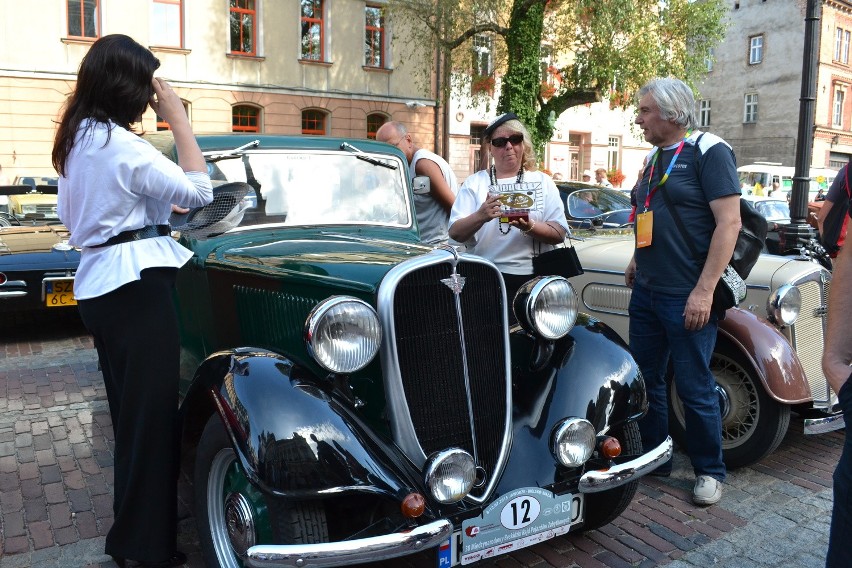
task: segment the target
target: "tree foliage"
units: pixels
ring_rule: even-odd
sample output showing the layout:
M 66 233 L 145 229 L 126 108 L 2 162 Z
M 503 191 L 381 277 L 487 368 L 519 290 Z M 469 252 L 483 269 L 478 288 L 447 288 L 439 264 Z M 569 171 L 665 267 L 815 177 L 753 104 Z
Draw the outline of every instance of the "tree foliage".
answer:
M 514 112 L 530 127 L 538 147 L 551 138 L 556 117 L 570 107 L 608 99 L 613 107 L 626 107 L 634 102 L 636 91 L 649 79 L 660 76 L 675 76 L 693 85 L 702 78 L 710 51 L 724 36 L 726 6 L 719 0 L 516 0 L 509 3 L 492 0 L 389 0 L 391 13 L 424 26 L 429 40 L 421 42 L 424 49 L 436 49 L 450 61 L 453 81 L 441 96 L 470 96 L 470 81 L 480 79 L 473 72 L 477 55 L 473 42 L 475 37 L 492 36 L 493 42 L 492 57 L 500 91 L 496 112 Z M 551 54 L 549 85 L 542 87 L 542 46 Z

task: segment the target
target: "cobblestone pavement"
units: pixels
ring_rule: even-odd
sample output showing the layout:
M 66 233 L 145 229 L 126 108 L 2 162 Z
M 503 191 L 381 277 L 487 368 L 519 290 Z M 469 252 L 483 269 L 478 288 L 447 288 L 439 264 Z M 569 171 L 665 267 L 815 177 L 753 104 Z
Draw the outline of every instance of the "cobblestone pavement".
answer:
M 115 564 L 103 552 L 104 536 L 112 523 L 113 437 L 104 388 L 90 338 L 74 319 L 61 325 L 39 324 L 28 330 L 0 331 L 0 539 L 0 568 L 43 567 L 115 568 Z M 820 568 L 824 565 L 831 506 L 831 475 L 842 446 L 843 432 L 807 437 L 802 434 L 802 420 L 794 417 L 784 442 L 774 454 L 754 466 L 730 472 L 720 504 L 698 509 L 689 502 L 693 480 L 686 456 L 676 453 L 674 475 L 668 479 L 646 478 L 629 509 L 611 525 L 585 534 L 560 537 L 477 566 L 502 567 L 622 568 L 667 565 L 673 568 L 698 567 L 749 568 L 753 567 Z M 194 524 L 188 508 L 189 483 L 182 479 L 179 536 L 179 547 L 189 555 L 188 567 L 203 567 Z M 435 567 L 433 553 L 381 563 L 383 567 Z

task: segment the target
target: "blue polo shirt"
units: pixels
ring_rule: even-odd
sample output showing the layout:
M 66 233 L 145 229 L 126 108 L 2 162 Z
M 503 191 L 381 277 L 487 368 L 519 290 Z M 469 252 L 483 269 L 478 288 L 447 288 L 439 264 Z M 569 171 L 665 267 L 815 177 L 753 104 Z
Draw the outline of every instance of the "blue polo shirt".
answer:
M 709 203 L 717 198 L 741 194 L 735 158 L 732 148 L 720 138 L 712 134 L 695 131 L 688 138 L 665 183 L 652 194 L 648 210 L 653 211 L 652 245 L 634 250 L 637 269 L 636 280 L 640 285 L 653 291 L 688 295 L 697 284 L 716 224 Z M 673 159 L 678 144 L 660 149 L 650 182 L 651 189 L 657 184 Z M 674 221 L 663 197 L 662 192 L 667 193 L 689 234 L 700 258 L 695 258 Z M 636 190 L 637 213 L 643 212 L 649 189 L 650 161 Z M 699 147 L 694 146 L 700 135 Z

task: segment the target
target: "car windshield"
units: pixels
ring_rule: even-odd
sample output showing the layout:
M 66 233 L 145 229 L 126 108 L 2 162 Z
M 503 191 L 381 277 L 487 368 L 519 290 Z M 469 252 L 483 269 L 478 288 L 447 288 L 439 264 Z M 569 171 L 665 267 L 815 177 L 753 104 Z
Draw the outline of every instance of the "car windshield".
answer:
M 607 213 L 631 208 L 630 199 L 628 195 L 620 191 L 607 189 L 588 189 L 572 192 L 567 199 L 567 208 L 570 215 L 575 218 L 593 218 Z
M 767 200 L 765 201 L 759 201 L 755 203 L 755 209 L 765 218 L 770 221 L 788 220 L 790 217 L 789 206 L 787 202 L 782 200 Z
M 412 223 L 409 200 L 402 162 L 397 157 L 386 155 L 369 155 L 395 166 L 390 168 L 359 159 L 354 154 L 337 152 L 267 151 L 261 150 L 209 163 L 208 167 L 214 188 L 228 182 L 244 182 L 253 188 L 241 201 L 242 215 L 232 219 L 234 226 L 242 227 L 271 224 L 288 225 L 319 225 L 364 224 L 409 227 Z

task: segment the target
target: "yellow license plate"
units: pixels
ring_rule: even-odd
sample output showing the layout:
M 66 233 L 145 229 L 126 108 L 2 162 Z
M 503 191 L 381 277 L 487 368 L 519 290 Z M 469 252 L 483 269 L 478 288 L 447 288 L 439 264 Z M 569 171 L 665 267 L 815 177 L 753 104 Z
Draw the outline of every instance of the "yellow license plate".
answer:
M 61 280 L 44 281 L 45 301 L 47 307 L 63 307 L 77 305 L 77 301 L 74 298 L 73 283 L 73 279 L 65 279 Z

